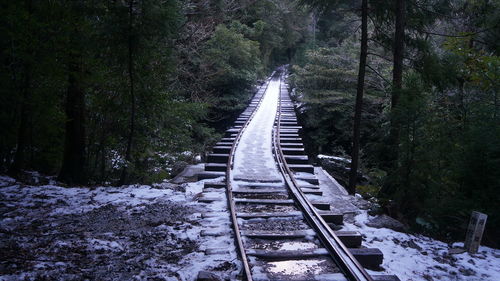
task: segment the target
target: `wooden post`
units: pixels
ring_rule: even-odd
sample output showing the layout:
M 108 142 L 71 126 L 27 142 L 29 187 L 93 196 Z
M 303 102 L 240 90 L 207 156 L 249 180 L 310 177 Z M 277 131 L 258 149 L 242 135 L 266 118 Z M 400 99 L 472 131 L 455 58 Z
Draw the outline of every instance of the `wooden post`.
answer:
M 466 235 L 465 244 L 464 242 L 464 247 L 469 253 L 473 254 L 477 253 L 482 237 L 487 219 L 487 215 L 479 212 L 473 211 L 470 220 Z

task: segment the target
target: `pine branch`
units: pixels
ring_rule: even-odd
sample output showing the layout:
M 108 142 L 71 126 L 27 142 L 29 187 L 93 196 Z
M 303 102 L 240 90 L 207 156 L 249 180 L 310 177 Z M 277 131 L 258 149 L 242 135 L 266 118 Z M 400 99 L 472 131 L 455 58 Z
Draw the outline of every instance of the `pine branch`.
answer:
M 369 52 L 368 51 L 368 55 L 372 55 L 383 59 L 387 61 L 392 63 L 392 60 L 381 55 L 375 53 Z
M 392 85 L 391 81 L 388 80 L 384 77 L 376 70 L 373 68 L 368 64 L 367 63 L 366 67 L 373 71 L 373 72 L 387 83 L 390 85 Z
M 445 37 L 462 38 L 468 37 L 474 35 L 488 31 L 493 29 L 497 27 L 500 24 L 495 24 L 494 26 L 487 28 L 474 32 L 467 32 L 464 34 L 459 34 L 461 35 L 455 34 L 445 34 L 428 31 L 423 30 L 422 32 L 431 35 L 433 35 Z
M 460 20 L 463 18 L 461 17 L 455 17 L 448 15 L 437 12 L 429 9 L 420 5 L 413 1 L 408 1 L 408 3 L 424 11 L 440 16 L 444 17 L 449 19 Z

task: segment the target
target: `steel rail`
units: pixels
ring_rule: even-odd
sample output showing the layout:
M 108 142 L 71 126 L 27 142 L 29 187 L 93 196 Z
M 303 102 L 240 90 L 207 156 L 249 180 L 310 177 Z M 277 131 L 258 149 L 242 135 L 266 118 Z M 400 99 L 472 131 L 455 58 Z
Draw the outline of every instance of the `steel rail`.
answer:
M 237 247 L 238 252 L 241 258 L 243 266 L 243 279 L 246 279 L 248 281 L 253 281 L 252 276 L 245 249 L 243 243 L 237 219 L 236 212 L 236 208 L 234 200 L 233 200 L 231 171 L 233 167 L 234 157 L 235 151 L 243 133 L 259 108 L 266 93 L 270 82 L 275 72 L 273 72 L 270 77 L 266 81 L 265 89 L 264 92 L 260 98 L 259 102 L 244 124 L 238 132 L 232 144 L 228 159 L 226 170 L 226 191 L 228 206 L 230 213 L 231 220 L 233 227 L 235 240 Z M 258 93 L 261 89 L 260 87 Z
M 359 281 L 373 281 L 372 277 L 365 270 L 348 249 L 340 240 L 317 211 L 300 188 L 294 176 L 285 159 L 281 148 L 280 133 L 280 124 L 282 112 L 281 102 L 282 104 L 281 93 L 281 75 L 280 82 L 278 107 L 276 124 L 273 136 L 273 141 L 275 153 L 275 157 L 278 163 L 279 168 L 285 179 L 285 182 L 294 198 L 303 212 L 306 219 L 316 231 L 320 239 L 323 243 L 334 260 L 341 269 L 348 279 Z

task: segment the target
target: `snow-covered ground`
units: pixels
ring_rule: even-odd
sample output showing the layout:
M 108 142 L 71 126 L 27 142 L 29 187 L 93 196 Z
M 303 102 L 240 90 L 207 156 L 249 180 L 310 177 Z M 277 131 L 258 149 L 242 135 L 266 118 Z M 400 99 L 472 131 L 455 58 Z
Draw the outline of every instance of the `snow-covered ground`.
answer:
M 230 226 L 223 200 L 208 204 L 197 203 L 203 187 L 203 181 L 177 185 L 165 183 L 151 186 L 135 185 L 120 187 L 62 187 L 54 184 L 35 186 L 23 185 L 8 177 L 0 177 L 0 280 L 194 280 L 200 270 L 208 270 L 220 276 L 226 276 L 237 271 L 239 265 L 230 232 Z M 364 236 L 363 246 L 381 249 L 384 254 L 383 271 L 370 271 L 371 274 L 395 274 L 403 281 L 440 280 L 500 281 L 500 250 L 481 246 L 478 254 L 472 255 L 465 253 L 456 254 L 450 253 L 450 245 L 424 236 L 408 234 L 384 228 L 375 228 L 367 225 L 373 219 L 361 208 L 358 214 L 351 219 L 347 219 L 343 230 L 359 230 Z M 203 195 L 224 198 L 223 191 L 214 191 Z M 205 254 L 204 249 L 226 249 L 209 255 Z M 216 236 L 201 235 L 202 231 L 216 233 Z M 454 243 L 453 248 L 461 247 L 461 243 Z M 351 200 L 363 200 L 358 197 Z
M 375 218 L 369 215 L 366 210 L 360 210 L 353 220 L 345 223 L 343 230 L 357 230 L 363 234 L 363 247 L 378 248 L 384 253 L 383 271 L 368 271 L 372 274 L 396 274 L 402 281 L 435 280 L 492 281 L 500 281 L 500 250 L 481 246 L 478 253 L 472 255 L 466 252 L 460 253 L 453 253 L 463 247 L 463 243 L 456 243 L 452 245 L 421 235 L 416 235 L 404 233 L 385 228 L 377 228 L 366 225 Z
M 360 232 L 363 236 L 363 247 L 380 249 L 384 256 L 382 271 L 368 271 L 372 274 L 395 274 L 403 281 L 433 280 L 494 281 L 500 281 L 500 250 L 481 246 L 477 254 L 472 255 L 464 251 L 462 241 L 450 244 L 421 235 L 416 235 L 392 230 L 404 228 L 402 224 L 384 215 L 376 217 L 368 214 L 368 210 L 372 204 L 358 195 L 354 197 L 348 196 L 344 188 L 330 177 L 332 184 L 322 186 L 324 200 L 330 202 L 339 202 L 339 198 L 350 207 L 342 206 L 344 211 L 357 213 L 354 215 L 344 216 L 344 224 L 342 230 L 351 230 Z M 320 157 L 335 159 L 342 161 L 350 161 L 344 158 L 327 156 Z M 391 229 L 383 226 L 392 225 Z
M 151 186 L 135 185 L 120 187 L 75 188 L 52 185 L 31 186 L 23 185 L 8 177 L 0 177 L 0 280 L 189 280 L 194 280 L 200 270 L 208 270 L 223 276 L 239 266 L 230 236 L 202 236 L 200 231 L 215 228 L 229 232 L 224 203 L 215 204 L 210 210 L 221 215 L 201 220 L 203 213 L 207 212 L 207 205 L 195 201 L 203 187 L 203 181 L 179 185 L 165 183 Z M 226 248 L 230 252 L 206 255 L 203 250 L 215 247 Z
M 384 253 L 383 273 L 395 274 L 402 280 L 459 280 L 496 281 L 500 280 L 500 250 L 490 248 L 482 246 L 477 254 L 472 255 L 467 253 L 455 254 L 450 253 L 451 245 L 420 235 L 407 234 L 384 228 L 374 228 L 366 225 L 371 217 L 364 211 L 356 216 L 353 223 L 346 223 L 345 229 L 358 230 L 364 235 L 363 245 L 372 248 L 378 248 Z M 461 247 L 464 243 L 454 243 L 453 248 Z M 380 274 L 380 272 L 371 271 L 372 274 Z

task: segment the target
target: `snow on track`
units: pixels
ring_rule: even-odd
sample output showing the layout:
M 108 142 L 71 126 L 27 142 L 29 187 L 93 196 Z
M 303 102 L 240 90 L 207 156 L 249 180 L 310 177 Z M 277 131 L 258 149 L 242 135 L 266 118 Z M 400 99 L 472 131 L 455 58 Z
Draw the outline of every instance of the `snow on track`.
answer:
M 252 182 L 281 182 L 282 178 L 276 166 L 272 151 L 272 131 L 277 110 L 280 87 L 280 79 L 273 79 L 269 84 L 260 106 L 257 110 L 253 118 L 248 126 L 243 133 L 235 153 L 233 179 Z

